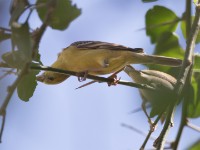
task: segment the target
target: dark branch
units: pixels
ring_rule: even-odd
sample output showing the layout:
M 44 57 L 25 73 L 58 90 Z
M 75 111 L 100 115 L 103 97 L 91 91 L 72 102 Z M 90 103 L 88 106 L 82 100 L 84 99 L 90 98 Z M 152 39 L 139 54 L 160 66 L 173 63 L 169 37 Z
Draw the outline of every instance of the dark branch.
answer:
M 175 91 L 175 92 L 177 96 L 177 100 L 181 99 L 182 91 L 188 87 L 191 81 L 192 67 L 193 67 L 194 59 L 193 59 L 195 43 L 200 29 L 200 8 L 198 7 L 200 3 L 200 0 L 198 0 L 198 3 L 196 8 L 196 12 L 193 24 L 191 28 L 191 0 L 186 0 L 186 29 L 187 43 L 185 55 L 183 63 L 176 86 Z M 181 122 L 177 136 L 175 141 L 173 144 L 173 149 L 176 150 L 178 146 L 183 130 L 184 126 L 186 125 L 187 109 L 188 106 L 187 106 L 189 98 L 188 99 L 188 94 L 184 94 L 184 96 L 182 108 L 182 115 Z
M 77 77 L 79 76 L 77 72 L 65 70 L 49 67 L 41 66 L 40 66 L 32 66 L 29 68 L 36 70 L 42 70 L 55 72 L 68 75 L 77 76 Z M 119 81 L 118 84 L 125 85 L 125 86 L 129 86 L 143 89 L 154 90 L 154 88 L 145 84 L 139 84 L 131 82 L 123 81 Z M 90 76 L 88 73 L 87 78 L 90 79 L 101 82 L 105 82 L 110 83 L 114 81 L 115 80 L 111 78 L 107 78 L 91 75 Z
M 3 116 L 2 127 L 1 125 L 0 135 L 4 134 L 3 133 L 4 126 L 5 122 L 5 116 L 3 115 L 6 110 L 12 96 L 18 84 L 21 80 L 25 74 L 27 74 L 28 71 L 30 67 L 30 62 L 27 62 L 23 67 L 21 70 L 21 71 L 14 83 L 9 87 L 8 88 L 8 93 L 4 101 L 3 100 L 3 104 L 0 108 L 0 115 Z M 36 35 L 33 39 L 32 52 L 32 59 L 34 60 L 35 56 L 36 58 L 37 50 L 38 48 L 42 37 L 47 27 L 47 26 L 49 19 L 50 16 L 52 11 L 53 11 L 53 7 L 51 7 L 47 12 L 46 17 L 43 23 L 37 31 L 37 37 Z

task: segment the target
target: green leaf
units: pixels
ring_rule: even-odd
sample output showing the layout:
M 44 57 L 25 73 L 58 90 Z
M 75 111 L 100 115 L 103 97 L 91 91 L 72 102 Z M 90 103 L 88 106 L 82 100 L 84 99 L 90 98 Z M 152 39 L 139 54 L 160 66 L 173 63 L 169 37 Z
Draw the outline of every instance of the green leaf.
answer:
M 10 8 L 11 17 L 10 20 L 10 24 L 11 26 L 13 22 L 17 22 L 22 13 L 25 11 L 27 5 L 28 6 L 29 4 L 28 0 L 13 0 L 12 3 L 12 4 Z
M 17 68 L 19 69 L 23 67 L 24 63 L 29 61 L 26 56 L 25 56 L 19 51 L 15 51 L 11 52 L 7 52 L 2 55 L 2 58 L 6 64 L 10 65 L 9 66 L 13 68 Z M 34 64 L 38 64 L 42 65 L 42 62 L 40 60 L 40 55 L 38 52 L 36 58 L 34 61 L 38 62 L 37 63 L 31 62 Z
M 157 106 L 152 106 L 152 109 L 151 109 L 149 117 L 151 118 L 155 117 L 155 116 L 160 114 L 164 112 L 163 111 L 162 108 L 164 107 L 161 108 Z
M 28 101 L 33 95 L 34 92 L 37 85 L 36 78 L 36 74 L 39 72 L 33 72 L 33 71 L 29 73 L 28 74 L 23 76 L 20 82 L 17 87 L 17 90 L 19 98 L 24 101 Z
M 183 21 L 181 21 L 181 27 L 182 33 L 185 39 L 186 39 L 186 24 L 185 20 Z M 195 42 L 198 43 L 200 42 L 200 33 L 199 33 Z M 192 16 L 192 21 L 194 21 L 194 16 Z
M 7 33 L 6 34 L 4 30 L 0 30 L 0 42 L 4 40 L 6 40 L 10 38 L 11 38 L 11 34 Z
M 171 96 L 172 95 L 170 92 L 171 95 L 167 97 L 166 97 L 166 93 L 165 95 L 160 94 L 162 95 L 159 94 L 160 99 L 155 100 L 157 101 L 151 102 L 151 104 L 152 108 L 150 113 L 150 117 L 152 118 L 156 116 L 157 115 L 158 115 L 162 114 L 165 109 L 167 112 L 167 109 L 169 105 L 173 99 Z M 165 98 L 163 97 L 164 96 L 165 96 Z
M 17 90 L 19 98 L 24 101 L 29 101 L 29 100 L 33 95 L 34 92 L 37 85 L 36 79 L 36 75 L 41 71 L 39 70 L 36 70 L 28 72 L 28 74 L 24 75 L 21 80 L 17 87 Z M 39 64 L 37 63 L 32 63 L 31 66 L 36 66 Z M 39 53 L 38 55 L 38 59 L 40 57 Z M 39 63 L 40 65 L 40 62 Z
M 27 57 L 24 55 L 19 51 L 12 51 L 14 52 L 9 52 L 5 53 L 2 55 L 2 59 L 11 67 L 16 68 L 22 68 L 24 64 L 24 63 L 28 61 Z
M 151 107 L 153 108 L 151 109 L 149 117 L 152 118 L 161 113 L 159 109 L 155 107 Z
M 49 19 L 48 17 L 48 22 L 49 26 L 50 26 L 54 29 L 64 30 L 65 29 L 69 26 L 69 24 L 81 14 L 81 10 L 76 7 L 76 5 L 72 5 L 70 0 L 56 0 L 52 1 L 44 0 L 37 0 L 37 5 L 46 3 L 48 5 L 45 7 L 37 7 L 37 11 L 40 18 L 44 23 L 45 18 L 46 19 L 48 13 L 50 17 Z
M 197 4 L 198 2 L 198 0 L 193 0 L 194 4 Z
M 197 142 L 193 144 L 190 148 L 187 149 L 189 150 L 200 150 L 200 140 L 197 141 Z
M 154 2 L 159 0 L 143 0 L 141 1 L 145 3 L 150 2 Z
M 29 26 L 27 22 L 23 24 L 18 26 L 12 26 L 12 41 L 17 47 L 19 51 L 23 55 L 26 57 L 28 58 L 26 59 L 31 61 L 32 49 L 31 51 L 32 47 L 31 39 L 29 31 Z
M 169 32 L 164 32 L 160 37 L 157 42 L 154 54 L 159 55 L 161 55 L 171 57 L 180 58 L 182 59 L 184 54 L 184 50 L 182 48 L 179 43 L 179 38 L 175 33 Z
M 34 64 L 38 64 L 43 65 L 43 64 L 40 59 L 41 57 L 41 56 L 39 52 L 37 52 L 37 54 L 34 60 L 35 61 L 37 62 L 35 63 L 31 62 Z
M 162 34 L 157 42 L 154 53 L 155 55 L 159 55 L 164 56 L 177 58 L 182 59 L 184 55 L 184 51 L 180 45 L 178 36 L 174 33 L 168 32 L 166 32 Z M 179 70 L 179 68 L 177 67 L 172 67 L 157 65 L 148 65 L 149 68 L 153 70 L 157 70 L 165 72 L 171 74 L 172 76 L 176 76 L 178 74 Z
M 174 32 L 176 29 L 178 23 L 180 19 L 178 18 L 174 12 L 169 9 L 162 6 L 154 6 L 153 8 L 149 10 L 146 14 L 146 34 L 150 36 L 152 44 L 153 43 L 155 43 L 160 37 L 163 33 L 168 32 Z
M 194 61 L 193 71 L 196 72 L 200 72 L 200 54 L 195 54 Z
M 190 95 L 188 109 L 188 115 L 186 115 L 190 118 L 195 118 L 200 117 L 200 89 L 199 91 L 200 87 L 200 73 L 198 72 L 199 73 L 194 73 L 192 77 L 191 88 L 190 86 L 189 93 Z

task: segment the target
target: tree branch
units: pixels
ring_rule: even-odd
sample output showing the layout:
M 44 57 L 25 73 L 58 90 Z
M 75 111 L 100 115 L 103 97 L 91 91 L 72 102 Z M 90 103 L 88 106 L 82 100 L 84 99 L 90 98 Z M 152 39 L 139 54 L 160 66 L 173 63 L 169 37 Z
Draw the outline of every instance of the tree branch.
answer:
M 187 120 L 186 121 L 186 125 L 190 128 L 198 132 L 200 132 L 200 127 L 191 123 Z
M 140 146 L 140 150 L 144 150 L 147 143 L 150 138 L 151 138 L 152 140 L 151 135 L 153 132 L 154 131 L 150 129 L 149 132 L 146 137 L 141 147 Z M 163 114 L 159 115 L 156 119 L 154 123 L 154 126 L 157 126 L 157 124 L 160 119 L 162 115 Z M 153 139 L 156 140 L 156 138 Z
M 4 27 L 0 27 L 0 30 L 7 31 L 7 32 L 11 32 L 11 29 L 6 28 Z
M 175 104 L 173 103 L 168 107 L 168 111 L 166 120 L 163 128 L 159 136 L 155 141 L 153 145 L 155 148 L 156 146 L 156 150 L 163 150 L 165 145 L 167 135 L 170 129 L 173 125 L 173 121 L 175 108 Z
M 187 44 L 184 59 L 183 64 L 180 71 L 176 86 L 175 87 L 175 92 L 178 98 L 179 100 L 182 94 L 183 89 L 186 83 L 186 80 L 189 73 L 189 71 L 193 64 L 193 56 L 195 44 L 196 39 L 199 32 L 200 26 L 200 10 L 197 6 L 196 8 L 196 12 L 193 24 L 192 25 L 192 26 L 189 38 L 188 37 Z M 200 0 L 198 2 L 199 5 Z
M 5 115 L 7 107 L 14 92 L 18 84 L 21 80 L 25 74 L 27 74 L 28 71 L 30 67 L 30 62 L 27 62 L 23 67 L 21 70 L 21 71 L 14 83 L 9 87 L 8 88 L 8 93 L 4 101 L 3 100 L 3 104 L 0 108 L 0 115 L 4 117 L 3 118 L 1 129 L 0 132 L 0 136 L 2 136 L 5 122 Z M 51 13 L 53 10 L 53 6 L 50 6 L 47 12 L 46 17 L 43 23 L 37 31 L 36 29 L 37 33 L 33 38 L 33 44 L 31 50 L 32 48 L 32 58 L 34 61 L 34 57 L 35 59 L 37 53 L 36 53 L 38 49 L 41 39 L 47 27 L 47 22 L 49 21 L 49 17 Z M 50 1 L 49 4 L 53 2 L 54 1 Z M 1 65 L 3 64 L 2 62 Z M 1 142 L 1 138 L 0 140 Z
M 0 67 L 3 68 L 13 68 L 7 64 L 8 63 L 0 62 Z
M 193 57 L 195 44 L 197 36 L 199 32 L 200 26 L 200 9 L 197 5 L 196 9 L 196 13 L 195 16 L 194 21 L 191 28 L 191 0 L 186 0 L 186 31 L 187 43 L 185 55 L 183 63 L 181 70 L 179 74 L 179 78 L 178 78 L 175 90 L 175 92 L 177 96 L 177 100 L 181 99 L 182 91 L 185 89 L 190 85 L 191 79 L 192 69 L 194 61 Z M 178 144 L 180 140 L 181 134 L 182 136 L 183 129 L 186 124 L 187 111 L 187 107 L 189 100 L 189 96 L 188 94 L 184 94 L 184 96 L 182 108 L 182 115 L 181 122 L 177 136 L 175 141 L 172 146 L 174 150 L 175 150 L 178 148 Z M 199 6 L 200 0 L 198 0 L 198 4 Z
M 130 125 L 123 123 L 120 125 L 125 128 L 129 129 L 138 133 L 144 136 L 148 136 L 146 133 L 141 130 L 138 129 Z M 156 138 L 157 137 L 150 136 L 148 137 L 152 140 L 155 140 Z
M 182 111 L 181 121 L 178 132 L 175 139 L 176 139 L 172 144 L 172 146 L 173 150 L 176 150 L 178 147 L 179 142 L 183 131 L 184 127 L 186 124 L 187 110 L 187 101 L 188 103 L 187 99 L 185 99 L 183 100 Z M 187 98 L 188 98 L 188 96 L 184 97 Z M 188 93 L 187 95 L 189 95 Z
M 29 68 L 36 70 L 42 70 L 55 72 L 68 75 L 77 76 L 77 77 L 79 76 L 77 72 L 65 70 L 49 67 L 43 66 L 42 66 L 32 66 Z M 155 90 L 154 88 L 148 85 L 144 84 L 139 84 L 131 82 L 123 81 L 119 81 L 118 84 L 125 85 L 125 86 L 129 86 L 138 88 L 151 90 Z M 92 75 L 88 74 L 87 77 L 89 79 L 90 79 L 101 82 L 105 82 L 110 83 L 114 81 L 114 79 L 110 78 L 106 78 Z M 83 74 L 82 78 L 84 76 Z
M 2 117 L 2 121 L 0 133 L 0 143 L 2 143 L 2 137 L 5 124 L 6 116 L 6 111 L 4 111 L 4 113 L 3 111 L 1 115 Z

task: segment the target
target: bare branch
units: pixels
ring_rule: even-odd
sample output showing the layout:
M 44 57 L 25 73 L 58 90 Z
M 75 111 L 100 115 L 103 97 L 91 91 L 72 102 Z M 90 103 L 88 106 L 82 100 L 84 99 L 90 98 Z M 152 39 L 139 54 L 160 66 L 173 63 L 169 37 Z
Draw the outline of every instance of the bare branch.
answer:
M 32 66 L 29 68 L 36 70 L 42 70 L 55 72 L 68 75 L 77 76 L 77 77 L 82 75 L 78 75 L 78 73 L 73 71 L 59 69 L 45 66 Z M 154 88 L 148 85 L 144 84 L 139 84 L 131 82 L 123 81 L 122 80 L 117 83 L 123 85 L 127 86 L 139 88 L 151 90 L 154 90 Z M 110 83 L 114 81 L 114 79 L 110 78 L 106 78 L 92 75 L 88 74 L 87 77 L 89 79 L 96 80 L 94 81 L 104 82 Z
M 29 62 L 25 64 L 17 78 L 14 82 L 9 88 L 8 86 L 8 93 L 4 101 L 3 100 L 3 104 L 0 108 L 0 115 L 3 116 L 3 121 L 1 129 L 1 131 L 0 135 L 4 134 L 3 133 L 4 126 L 5 122 L 5 116 L 3 115 L 6 110 L 12 96 L 18 84 L 21 80 L 24 75 L 27 74 L 28 71 L 30 67 L 30 63 Z M 52 6 L 48 11 L 46 15 L 46 16 L 45 20 L 41 26 L 37 31 L 37 36 L 36 36 L 33 38 L 32 53 L 33 51 L 32 55 L 32 59 L 34 59 L 37 53 L 36 53 L 38 49 L 40 42 L 41 39 L 47 27 L 47 23 L 49 19 L 49 17 L 53 9 Z M 1 63 L 2 66 L 6 64 L 5 63 Z
M 16 73 L 12 71 L 15 69 L 12 69 L 4 71 L 5 72 L 1 77 L 0 75 L 0 80 L 1 80 L 7 76 L 7 75 L 12 74 L 16 74 Z
M 124 123 L 122 123 L 121 126 L 136 132 L 144 136 L 148 136 L 147 133 L 144 132 L 130 125 L 128 125 Z M 149 135 L 149 139 L 154 140 L 156 139 L 156 137 L 150 136 Z
M 147 134 L 145 139 L 141 147 L 140 148 L 141 150 L 146 148 L 145 147 L 147 143 L 150 138 L 151 138 L 152 140 L 151 135 L 153 132 L 153 130 L 149 130 L 149 133 Z M 156 119 L 154 123 L 154 126 L 157 126 L 157 124 L 160 119 L 162 115 L 163 114 L 159 115 Z M 156 140 L 156 138 L 153 139 Z M 170 143 L 169 141 L 168 143 Z M 166 140 L 166 142 L 167 142 L 167 141 Z
M 198 132 L 200 132 L 200 127 L 191 123 L 188 121 L 186 125 L 190 128 Z
M 173 121 L 175 108 L 175 104 L 173 102 L 169 107 L 167 117 L 163 128 L 158 138 L 154 141 L 154 145 L 152 146 L 156 147 L 157 150 L 161 150 L 164 149 L 165 144 L 166 142 L 166 138 L 168 133 L 170 129 L 173 125 Z
M 198 3 L 196 7 L 196 12 L 195 16 L 194 21 L 191 28 L 190 29 L 191 23 L 191 0 L 186 0 L 186 27 L 187 25 L 186 29 L 187 43 L 186 50 L 182 67 L 180 72 L 179 75 L 175 89 L 175 92 L 177 96 L 177 100 L 179 100 L 180 99 L 184 88 L 187 88 L 191 81 L 192 67 L 193 67 L 194 59 L 193 59 L 195 43 L 200 29 L 200 8 L 197 6 L 200 4 L 200 0 L 198 0 Z M 178 146 L 179 141 L 183 131 L 183 129 L 186 124 L 187 110 L 187 106 L 189 98 L 188 99 L 188 94 L 185 93 L 184 96 L 182 108 L 182 115 L 181 122 L 177 136 L 175 141 L 173 144 L 173 149 L 176 150 Z
M 2 121 L 0 133 L 0 143 L 2 143 L 2 137 L 5 124 L 6 118 L 6 111 L 4 111 L 4 113 L 3 111 L 1 115 L 2 117 Z

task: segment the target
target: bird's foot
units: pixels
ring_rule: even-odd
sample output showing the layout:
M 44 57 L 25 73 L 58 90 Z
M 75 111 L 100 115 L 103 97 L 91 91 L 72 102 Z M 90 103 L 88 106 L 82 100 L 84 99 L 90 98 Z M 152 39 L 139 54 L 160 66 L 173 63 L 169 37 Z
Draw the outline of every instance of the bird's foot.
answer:
M 117 85 L 121 78 L 121 76 L 118 80 L 117 77 L 117 75 L 115 74 L 112 75 L 107 78 L 109 78 L 113 79 L 113 81 L 108 83 L 108 86 L 115 85 Z
M 121 78 L 121 76 L 118 80 L 117 78 L 117 74 L 121 72 L 123 70 L 124 70 L 125 67 L 123 67 L 123 68 L 115 72 L 111 75 L 112 76 L 107 77 L 113 79 L 113 81 L 109 83 L 108 82 L 108 86 L 115 85 L 117 85 Z
M 77 73 L 79 83 L 80 82 L 85 81 L 87 77 L 88 73 L 88 71 L 84 71 L 86 72 L 81 72 Z

